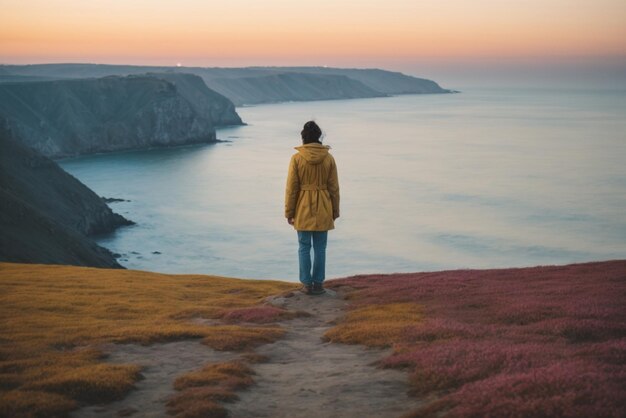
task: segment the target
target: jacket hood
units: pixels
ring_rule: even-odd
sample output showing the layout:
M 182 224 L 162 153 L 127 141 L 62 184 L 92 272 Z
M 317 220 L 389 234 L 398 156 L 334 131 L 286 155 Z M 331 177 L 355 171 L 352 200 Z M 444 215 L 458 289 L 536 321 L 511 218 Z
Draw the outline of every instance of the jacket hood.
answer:
M 328 146 L 317 143 L 309 143 L 295 148 L 304 159 L 308 162 L 312 164 L 320 164 L 325 158 L 328 155 L 330 147 Z

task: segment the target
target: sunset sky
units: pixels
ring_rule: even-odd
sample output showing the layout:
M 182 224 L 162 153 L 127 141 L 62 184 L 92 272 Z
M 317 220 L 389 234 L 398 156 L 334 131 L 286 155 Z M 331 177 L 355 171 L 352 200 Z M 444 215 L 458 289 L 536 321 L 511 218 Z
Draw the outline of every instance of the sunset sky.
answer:
M 626 0 L 520 0 L 320 0 L 309 2 L 293 0 L 227 0 L 217 1 L 187 0 L 169 1 L 147 0 L 0 0 L 0 63 L 83 62 L 203 66 L 292 65 L 318 65 L 364 67 L 381 67 L 415 73 L 444 70 L 464 65 L 470 70 L 492 65 L 530 68 L 540 63 L 545 67 L 578 65 L 610 71 L 621 71 L 626 65 Z

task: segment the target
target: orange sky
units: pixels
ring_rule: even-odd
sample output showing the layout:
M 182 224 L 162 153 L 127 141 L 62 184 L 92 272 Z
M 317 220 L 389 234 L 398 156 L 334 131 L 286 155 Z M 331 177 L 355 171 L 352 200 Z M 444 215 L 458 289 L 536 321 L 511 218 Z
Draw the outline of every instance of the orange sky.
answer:
M 620 0 L 357 0 L 318 0 L 311 2 L 292 0 L 180 0 L 176 1 L 140 0 L 0 0 L 0 63 L 69 62 L 86 62 L 143 64 L 226 66 L 233 65 L 345 65 L 430 58 L 441 59 L 483 57 L 613 57 L 626 55 L 626 0 Z

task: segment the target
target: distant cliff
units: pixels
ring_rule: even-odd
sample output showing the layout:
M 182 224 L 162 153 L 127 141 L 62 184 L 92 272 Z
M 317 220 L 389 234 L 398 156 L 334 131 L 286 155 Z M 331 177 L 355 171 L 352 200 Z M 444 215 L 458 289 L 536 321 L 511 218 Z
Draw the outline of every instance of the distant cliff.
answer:
M 333 74 L 345 76 L 360 82 L 372 89 L 379 92 L 392 95 L 407 94 L 434 94 L 449 93 L 453 91 L 441 88 L 436 82 L 427 79 L 410 76 L 397 72 L 388 71 L 379 69 L 347 69 L 323 67 L 279 67 L 280 71 L 289 72 L 298 72 L 316 74 Z
M 322 75 L 298 73 L 283 73 L 252 77 L 228 78 L 217 78 L 206 81 L 211 88 L 228 97 L 237 105 L 292 101 L 303 101 L 337 99 L 348 99 L 386 96 L 384 94 L 374 90 L 358 81 L 342 75 Z
M 67 264 L 100 267 L 121 267 L 109 251 L 99 246 L 85 235 L 109 232 L 120 226 L 133 223 L 113 212 L 102 199 L 75 178 L 64 171 L 53 161 L 15 140 L 0 120 L 0 261 L 7 261 L 52 264 Z
M 207 86 L 199 76 L 189 74 L 173 73 L 148 73 L 147 75 L 162 79 L 172 83 L 176 86 L 177 90 L 190 104 L 198 114 L 209 118 L 215 127 L 234 125 L 241 125 L 242 121 L 235 109 L 233 102 L 220 93 L 210 89 Z
M 10 77 L 48 77 L 65 78 L 98 77 L 109 75 L 124 75 L 150 72 L 169 73 L 190 73 L 200 76 L 209 88 L 221 93 L 238 105 L 297 100 L 343 99 L 402 94 L 440 94 L 454 92 L 439 86 L 435 81 L 379 69 L 348 69 L 325 67 L 255 67 L 233 68 L 189 67 L 164 67 L 86 64 L 39 64 L 37 65 L 6 65 L 0 67 L 5 69 L 6 79 Z
M 50 157 L 64 157 L 91 153 L 216 141 L 215 126 L 235 124 L 242 124 L 231 101 L 207 88 L 199 77 L 187 74 L 155 75 L 111 76 L 102 78 L 0 83 L 0 117 L 4 117 L 13 131 L 28 145 Z

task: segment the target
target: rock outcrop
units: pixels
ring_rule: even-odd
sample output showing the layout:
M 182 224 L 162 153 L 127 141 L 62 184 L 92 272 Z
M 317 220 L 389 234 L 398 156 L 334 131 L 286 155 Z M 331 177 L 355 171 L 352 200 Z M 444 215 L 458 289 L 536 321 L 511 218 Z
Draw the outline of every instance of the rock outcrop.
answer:
M 86 235 L 110 232 L 120 226 L 133 223 L 113 212 L 101 198 L 75 178 L 63 170 L 53 161 L 14 139 L 12 134 L 0 119 L 0 261 L 7 261 L 52 264 L 65 264 L 100 267 L 121 267 L 109 251 L 99 246 Z
M 198 114 L 209 118 L 215 127 L 235 125 L 242 125 L 243 123 L 236 111 L 233 102 L 221 94 L 208 88 L 201 78 L 196 75 L 168 72 L 164 73 L 148 73 L 147 75 L 162 79 L 172 83 L 176 86 L 177 90 L 190 104 Z
M 215 126 L 241 123 L 232 103 L 224 97 L 208 89 L 199 77 L 186 74 L 166 75 L 111 76 L 95 79 L 81 79 L 0 83 L 0 116 L 4 117 L 13 131 L 29 146 L 49 157 L 57 158 L 92 153 L 165 146 L 216 142 Z

